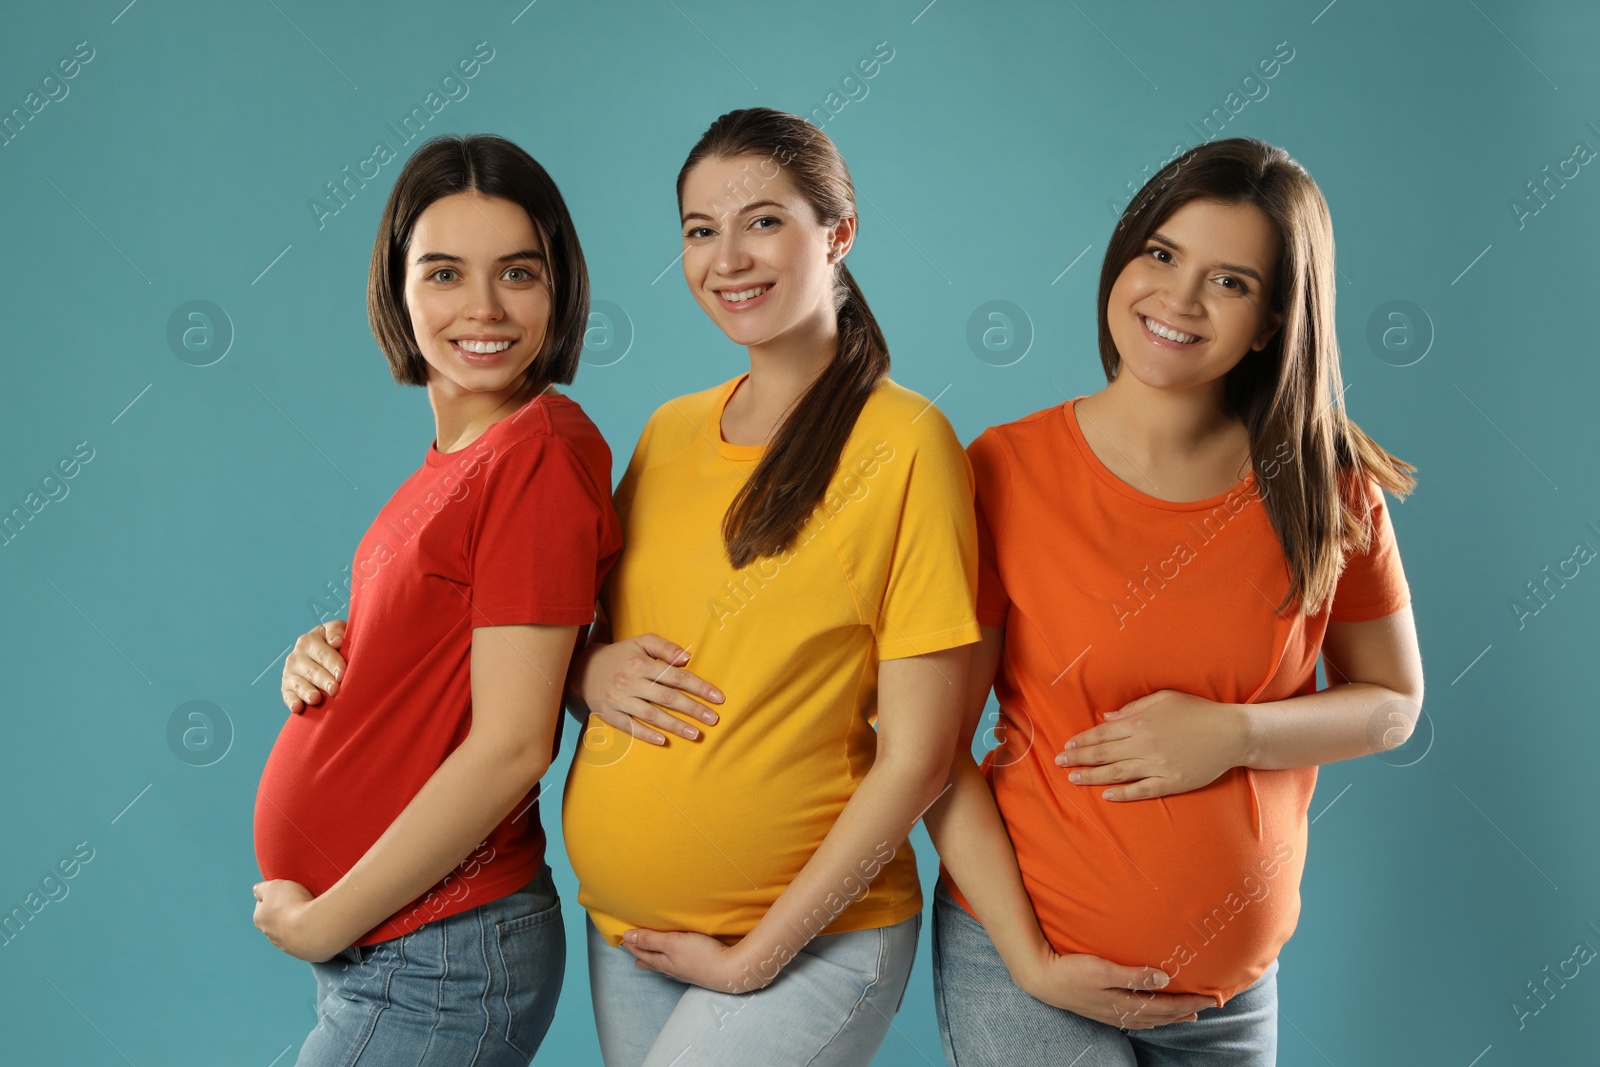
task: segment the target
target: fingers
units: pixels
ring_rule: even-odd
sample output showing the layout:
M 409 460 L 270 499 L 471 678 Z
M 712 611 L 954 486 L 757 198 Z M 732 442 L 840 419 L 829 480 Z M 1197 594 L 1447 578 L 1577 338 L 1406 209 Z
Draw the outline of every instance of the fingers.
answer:
M 1085 785 L 1111 785 L 1142 780 L 1150 775 L 1152 769 L 1144 760 L 1132 759 L 1124 759 L 1101 766 L 1076 767 L 1068 775 L 1069 780 L 1076 784 Z
M 1151 967 L 1131 967 L 1119 965 L 1107 960 L 1100 960 L 1099 978 L 1105 986 L 1147 992 L 1160 990 L 1168 984 L 1170 979 L 1163 969 Z
M 716 714 L 677 690 L 660 684 L 650 686 L 640 697 L 651 704 L 711 724 L 717 721 Z M 691 739 L 698 738 L 700 731 L 691 725 L 680 721 L 674 716 L 661 712 L 660 719 L 649 719 L 653 724 Z
M 288 697 L 296 697 L 305 704 L 320 704 L 325 693 L 305 677 L 286 667 L 281 685 L 282 692 Z
M 633 737 L 655 745 L 665 745 L 666 739 L 662 734 L 625 712 L 608 708 L 592 708 L 591 713 L 612 727 Z
M 347 624 L 346 620 L 336 619 L 323 623 L 322 628 L 325 639 L 331 646 L 337 648 L 343 639 Z
M 647 633 L 633 639 L 634 643 L 652 657 L 664 663 L 681 666 L 688 663 L 690 657 L 687 651 L 674 643 L 653 633 Z

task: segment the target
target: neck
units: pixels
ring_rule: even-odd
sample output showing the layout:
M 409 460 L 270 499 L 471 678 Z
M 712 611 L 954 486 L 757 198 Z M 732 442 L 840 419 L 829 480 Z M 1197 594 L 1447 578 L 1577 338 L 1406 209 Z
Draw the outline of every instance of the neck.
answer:
M 435 446 L 440 453 L 455 452 L 470 445 L 490 427 L 519 408 L 524 402 L 543 390 L 545 383 L 521 378 L 515 383 L 500 390 L 485 392 L 465 390 L 434 373 L 429 379 L 427 388 L 436 423 Z
M 1096 419 L 1109 434 L 1146 456 L 1181 456 L 1195 453 L 1214 440 L 1219 433 L 1234 430 L 1238 420 L 1226 411 L 1223 378 L 1186 390 L 1164 390 L 1146 386 L 1124 369 L 1105 389 L 1087 399 Z
M 835 356 L 838 340 L 837 319 L 830 308 L 814 320 L 797 325 L 780 337 L 748 347 L 751 371 L 740 392 L 747 393 L 746 408 L 754 421 L 774 427 Z

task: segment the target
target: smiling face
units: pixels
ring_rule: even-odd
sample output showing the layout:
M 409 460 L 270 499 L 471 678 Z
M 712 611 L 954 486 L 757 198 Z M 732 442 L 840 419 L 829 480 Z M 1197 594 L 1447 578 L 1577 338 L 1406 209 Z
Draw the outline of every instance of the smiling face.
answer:
M 764 344 L 797 330 L 809 330 L 832 321 L 835 265 L 847 250 L 856 230 L 854 217 L 825 226 L 785 172 L 766 157 L 706 158 L 685 176 L 681 206 L 684 247 L 683 268 L 687 283 L 699 304 L 733 342 L 747 346 Z M 778 171 L 770 179 L 763 176 L 771 169 Z
M 468 192 L 443 197 L 429 205 L 416 220 L 407 251 L 405 297 L 415 341 L 428 367 L 429 386 L 455 394 L 509 392 L 520 386 L 528 369 L 543 349 L 551 312 L 551 288 L 544 244 L 524 208 L 509 200 Z
M 1273 287 L 1281 244 L 1275 228 L 1263 211 L 1252 204 L 1194 200 L 1175 210 L 1147 239 L 1142 250 L 1124 267 L 1111 288 L 1106 308 L 1107 322 L 1122 368 L 1148 387 L 1179 391 L 1220 380 L 1251 350 L 1264 349 L 1278 329 L 1282 315 L 1273 310 Z

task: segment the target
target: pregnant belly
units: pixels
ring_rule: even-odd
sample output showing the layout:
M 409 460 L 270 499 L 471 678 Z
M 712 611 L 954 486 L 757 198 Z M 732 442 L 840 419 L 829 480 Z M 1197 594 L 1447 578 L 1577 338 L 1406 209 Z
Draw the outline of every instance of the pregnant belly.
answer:
M 1015 842 L 1024 879 L 1044 931 L 1058 952 L 1086 952 L 1126 965 L 1161 967 L 1173 979 L 1167 991 L 1201 993 L 1225 1000 L 1252 983 L 1269 966 L 1296 927 L 1306 839 L 1305 809 L 1315 772 L 1232 770 L 1204 789 L 1169 797 L 1117 804 L 1101 799 L 1099 791 L 1054 781 L 1042 767 L 1034 782 L 1019 774 L 997 783 L 997 798 Z M 1053 818 L 1024 817 L 1023 809 L 1037 810 L 1041 803 L 1053 807 Z

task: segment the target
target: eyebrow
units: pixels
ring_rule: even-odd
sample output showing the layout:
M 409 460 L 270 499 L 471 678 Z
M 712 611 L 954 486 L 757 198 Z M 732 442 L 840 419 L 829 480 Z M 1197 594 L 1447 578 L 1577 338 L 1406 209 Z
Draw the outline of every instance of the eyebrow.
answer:
M 1223 263 L 1216 263 L 1217 267 L 1236 273 L 1245 275 L 1253 279 L 1259 284 L 1264 284 L 1262 277 L 1255 269 L 1242 265 Z M 1148 239 L 1166 246 L 1176 252 L 1183 253 L 1183 248 L 1166 235 L 1158 233 L 1152 233 Z
M 525 249 L 506 254 L 498 258 L 495 262 L 503 264 L 519 260 L 532 260 L 546 263 L 547 258 L 544 252 L 536 249 Z M 437 252 L 428 252 L 420 255 L 414 260 L 414 264 L 419 265 L 426 263 L 439 262 L 460 263 L 464 264 L 466 260 L 461 257 L 449 253 Z
M 758 208 L 771 207 L 786 210 L 785 206 L 775 201 L 768 199 L 753 202 L 741 208 L 738 214 L 743 214 Z M 691 219 L 703 219 L 707 221 L 714 221 L 710 215 L 697 212 L 691 212 L 683 215 L 681 221 L 686 222 Z

